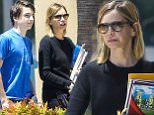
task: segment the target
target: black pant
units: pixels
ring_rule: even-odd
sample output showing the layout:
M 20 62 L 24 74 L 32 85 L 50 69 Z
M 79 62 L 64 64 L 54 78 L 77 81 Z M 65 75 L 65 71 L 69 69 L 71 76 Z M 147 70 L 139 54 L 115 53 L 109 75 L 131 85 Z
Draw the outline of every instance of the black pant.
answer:
M 67 94 L 59 92 L 56 93 L 57 96 L 55 98 L 51 98 L 45 101 L 45 100 L 43 101 L 48 103 L 48 108 L 55 108 L 56 107 L 67 108 L 68 101 L 69 99 Z

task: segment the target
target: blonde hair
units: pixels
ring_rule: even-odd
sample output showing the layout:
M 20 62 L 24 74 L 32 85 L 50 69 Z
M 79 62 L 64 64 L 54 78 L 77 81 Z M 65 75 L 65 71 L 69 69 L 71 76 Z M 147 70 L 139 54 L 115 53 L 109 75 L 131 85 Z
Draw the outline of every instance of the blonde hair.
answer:
M 67 14 L 67 11 L 65 7 L 65 6 L 62 5 L 57 3 L 53 3 L 55 4 L 51 4 L 47 10 L 46 15 L 46 24 L 47 34 L 49 37 L 53 37 L 54 35 L 52 27 L 50 24 L 50 21 L 53 16 L 62 8 L 66 11 Z M 65 28 L 63 35 L 63 37 L 66 33 L 66 30 Z
M 132 42 L 132 46 L 133 54 L 136 59 L 139 59 L 143 57 L 144 53 L 144 42 L 143 38 L 142 29 L 140 24 L 138 11 L 136 7 L 131 1 L 127 0 L 114 0 L 112 1 L 111 1 L 103 5 L 100 9 L 98 14 L 98 18 L 97 23 L 100 24 L 101 19 L 102 19 L 106 12 L 116 9 L 131 25 L 136 24 L 137 28 L 136 26 L 136 39 L 133 39 Z M 108 61 L 110 54 L 110 49 L 105 45 L 103 36 L 101 36 L 99 35 L 100 44 L 99 53 L 97 60 L 98 64 L 106 62 L 107 59 Z

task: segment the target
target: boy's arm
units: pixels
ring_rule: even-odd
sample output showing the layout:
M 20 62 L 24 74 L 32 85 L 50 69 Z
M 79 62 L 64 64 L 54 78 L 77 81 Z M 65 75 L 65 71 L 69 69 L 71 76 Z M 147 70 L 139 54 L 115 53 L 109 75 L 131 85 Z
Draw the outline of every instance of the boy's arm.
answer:
M 4 90 L 2 79 L 1 70 L 0 73 L 0 96 L 2 100 L 5 99 L 6 99 L 6 94 Z M 0 68 L 1 68 L 3 63 L 2 59 L 0 59 Z
M 8 107 L 8 102 L 7 104 L 8 100 L 6 96 L 6 93 L 5 93 L 3 84 L 2 79 L 2 75 L 0 70 L 0 100 L 2 104 L 2 107 Z M 0 59 L 0 68 L 1 68 L 3 63 L 2 59 Z
M 6 100 L 7 100 L 5 91 L 4 90 L 2 79 L 1 72 L 0 75 L 0 93 L 1 101 Z

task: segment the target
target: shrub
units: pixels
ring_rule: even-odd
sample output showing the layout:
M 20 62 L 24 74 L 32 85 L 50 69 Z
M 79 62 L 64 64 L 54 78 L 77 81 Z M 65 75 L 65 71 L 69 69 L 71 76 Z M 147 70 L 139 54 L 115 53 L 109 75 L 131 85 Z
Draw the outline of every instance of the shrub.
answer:
M 58 107 L 54 109 L 48 109 L 47 104 L 47 103 L 43 105 L 44 104 L 40 104 L 34 103 L 34 101 L 32 100 L 25 100 L 25 101 L 13 103 L 12 101 L 7 102 L 9 103 L 9 107 L 4 108 L 1 110 L 0 111 L 0 115 L 64 115 L 64 114 L 66 110 L 67 109 L 63 109 L 59 107 Z

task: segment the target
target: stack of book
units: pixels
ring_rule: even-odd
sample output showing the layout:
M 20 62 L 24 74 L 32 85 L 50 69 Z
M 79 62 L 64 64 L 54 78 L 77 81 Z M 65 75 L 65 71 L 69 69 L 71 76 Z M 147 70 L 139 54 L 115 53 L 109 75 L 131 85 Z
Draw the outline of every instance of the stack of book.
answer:
M 76 60 L 74 57 L 75 61 L 75 63 L 73 65 L 73 69 L 71 73 L 70 78 L 72 81 L 72 85 L 71 83 L 70 89 L 72 89 L 74 85 L 79 74 L 85 60 L 88 53 L 84 48 L 85 44 L 84 44 L 80 47 L 77 45 L 74 53 L 76 53 L 74 55 L 76 56 Z
M 129 74 L 128 79 L 128 87 L 127 96 L 125 104 L 125 108 L 127 108 L 126 114 L 129 115 L 154 115 L 154 74 L 152 73 L 137 73 L 135 74 Z

